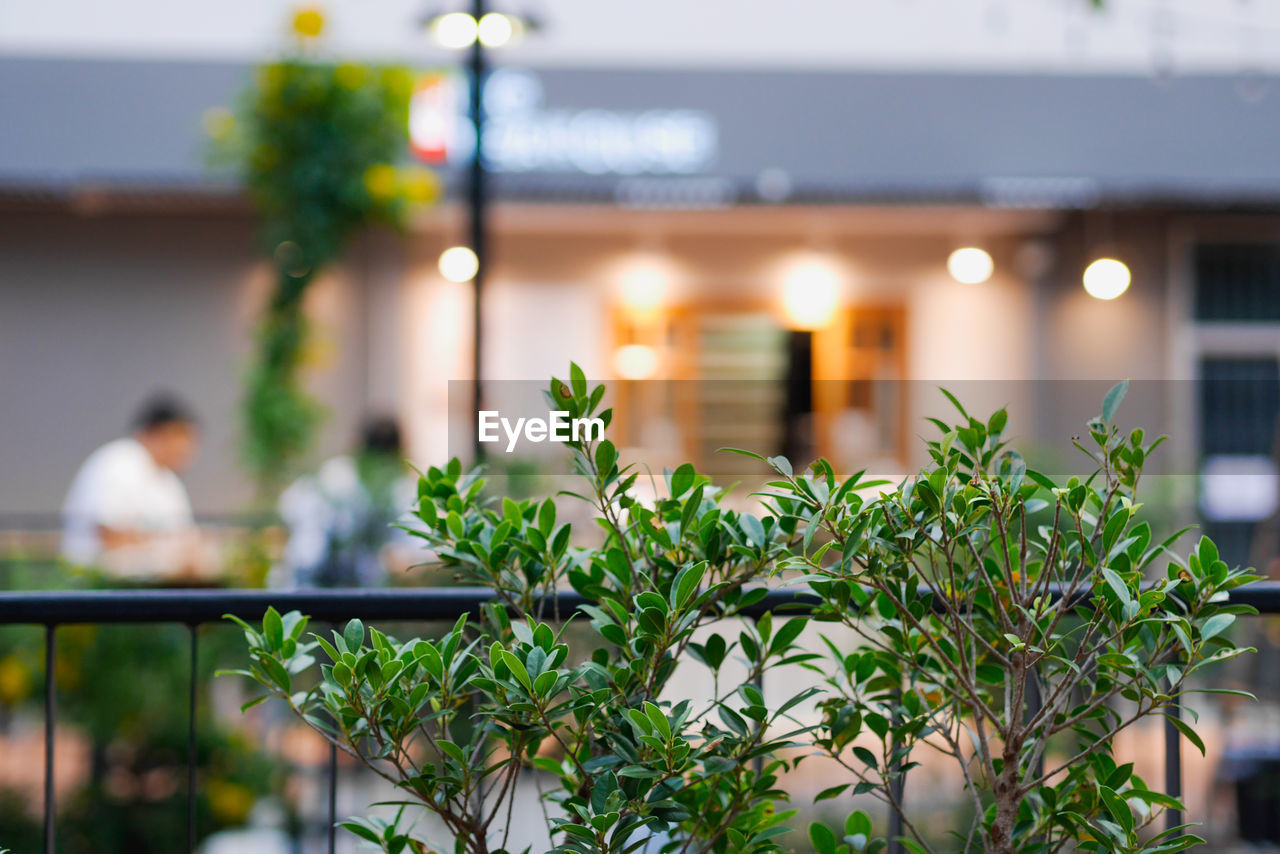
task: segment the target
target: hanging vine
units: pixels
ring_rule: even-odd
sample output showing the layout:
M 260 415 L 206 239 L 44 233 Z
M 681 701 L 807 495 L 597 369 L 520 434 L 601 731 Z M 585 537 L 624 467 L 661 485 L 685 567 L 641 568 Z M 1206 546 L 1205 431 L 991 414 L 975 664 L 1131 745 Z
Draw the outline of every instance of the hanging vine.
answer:
M 219 108 L 206 115 L 206 126 L 222 158 L 234 164 L 260 218 L 260 243 L 272 261 L 277 283 L 256 334 L 256 356 L 248 371 L 242 403 L 243 461 L 256 483 L 260 499 L 272 499 L 304 457 L 324 416 L 323 406 L 305 387 L 308 328 L 303 306 L 308 287 L 325 268 L 335 263 L 356 234 L 375 224 L 401 226 L 411 205 L 433 202 L 440 187 L 429 170 L 396 166 L 407 150 L 408 105 L 413 86 L 413 72 L 403 67 L 328 62 L 317 49 L 326 22 L 318 9 L 306 8 L 293 14 L 293 49 L 282 60 L 261 66 L 235 113 Z

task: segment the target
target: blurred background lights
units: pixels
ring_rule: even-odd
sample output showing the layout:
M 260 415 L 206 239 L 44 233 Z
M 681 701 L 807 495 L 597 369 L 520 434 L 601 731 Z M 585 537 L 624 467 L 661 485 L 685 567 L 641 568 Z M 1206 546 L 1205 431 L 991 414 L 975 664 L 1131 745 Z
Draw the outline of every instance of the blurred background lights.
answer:
M 621 304 L 633 317 L 642 319 L 654 316 L 666 306 L 670 297 L 672 282 L 672 272 L 669 264 L 657 256 L 641 255 L 632 259 L 621 269 L 618 279 L 618 297 Z
M 994 272 L 994 263 L 990 254 L 981 248 L 971 247 L 958 248 L 951 253 L 947 260 L 947 268 L 949 273 L 954 280 L 962 284 L 979 284 L 988 280 Z
M 439 44 L 446 48 L 453 49 L 460 49 L 468 47 L 476 40 L 479 28 L 475 19 L 470 15 L 463 12 L 451 12 L 435 18 L 431 21 L 432 35 Z
M 482 45 L 487 48 L 497 48 L 505 45 L 513 39 L 517 33 L 515 22 L 511 16 L 495 12 L 491 12 L 484 15 L 479 21 L 477 28 L 478 37 Z
M 440 256 L 438 264 L 440 272 L 447 280 L 456 283 L 464 283 L 472 280 L 478 271 L 479 263 L 476 255 L 471 248 L 463 246 L 455 246 L 445 250 Z
M 632 344 L 618 348 L 615 352 L 613 358 L 614 371 L 620 378 L 628 380 L 637 380 L 650 378 L 654 376 L 658 367 L 658 355 L 654 348 L 646 345 Z
M 785 272 L 783 282 L 783 308 L 788 327 L 795 330 L 814 330 L 830 325 L 841 302 L 841 284 L 839 275 L 830 264 L 821 259 L 811 258 L 796 263 Z
M 1131 274 L 1129 268 L 1122 262 L 1113 258 L 1099 258 L 1088 265 L 1083 274 L 1083 285 L 1086 292 L 1092 297 L 1103 300 L 1115 299 L 1127 290 L 1131 282 Z

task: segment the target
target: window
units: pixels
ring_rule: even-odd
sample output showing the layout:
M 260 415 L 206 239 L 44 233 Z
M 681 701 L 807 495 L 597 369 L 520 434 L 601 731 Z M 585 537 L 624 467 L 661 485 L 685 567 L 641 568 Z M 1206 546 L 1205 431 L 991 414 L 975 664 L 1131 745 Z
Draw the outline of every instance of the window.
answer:
M 1280 414 L 1280 365 L 1275 358 L 1233 358 L 1207 357 L 1201 360 L 1201 381 L 1199 387 L 1202 455 L 1200 501 L 1205 533 L 1217 543 L 1223 558 L 1231 565 L 1246 564 L 1260 557 L 1253 554 L 1257 525 L 1276 511 L 1276 472 L 1273 460 L 1276 443 L 1277 418 Z
M 1280 321 L 1280 243 L 1263 243 L 1226 242 L 1200 244 L 1195 248 L 1193 261 L 1196 286 L 1195 310 L 1197 319 L 1203 321 Z

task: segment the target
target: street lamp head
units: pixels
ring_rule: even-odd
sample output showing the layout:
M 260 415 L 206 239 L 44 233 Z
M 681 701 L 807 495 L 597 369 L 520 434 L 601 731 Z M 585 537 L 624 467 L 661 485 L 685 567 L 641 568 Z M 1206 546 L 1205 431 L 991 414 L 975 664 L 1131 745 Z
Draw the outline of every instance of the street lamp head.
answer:
M 508 44 L 517 34 L 517 28 L 514 18 L 501 13 L 489 12 L 480 19 L 477 26 L 477 34 L 482 45 L 487 48 L 496 48 Z
M 478 28 L 476 20 L 468 13 L 456 11 L 434 16 L 428 20 L 427 27 L 434 41 L 447 49 L 455 50 L 469 47 L 477 38 Z
M 451 10 L 433 10 L 421 17 L 421 24 L 434 42 L 447 49 L 454 50 L 469 48 L 478 40 L 481 46 L 489 49 L 500 48 L 517 42 L 525 33 L 538 29 L 540 25 L 536 18 L 527 14 L 504 11 L 487 11 L 477 19 L 471 11 Z

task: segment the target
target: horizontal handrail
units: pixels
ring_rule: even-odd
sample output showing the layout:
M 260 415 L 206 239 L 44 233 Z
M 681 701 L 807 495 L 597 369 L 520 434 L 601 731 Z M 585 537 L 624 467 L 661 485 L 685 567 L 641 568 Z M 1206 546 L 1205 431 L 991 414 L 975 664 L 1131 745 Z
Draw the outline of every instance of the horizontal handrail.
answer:
M 409 621 L 453 620 L 464 613 L 474 613 L 496 598 L 492 590 L 478 587 L 440 587 L 381 589 L 347 588 L 246 590 L 242 589 L 129 589 L 78 591 L 36 591 L 0 592 L 0 624 L 57 625 L 84 623 L 175 623 L 195 625 L 220 621 L 228 613 L 247 620 L 258 620 L 270 605 L 282 612 L 297 610 L 319 621 L 335 622 L 352 618 Z M 801 589 L 770 589 L 762 599 L 738 613 L 752 619 L 770 611 L 804 612 L 819 603 L 818 597 Z M 1280 582 L 1264 581 L 1238 588 L 1229 594 L 1229 603 L 1251 605 L 1263 614 L 1280 614 Z M 547 602 L 546 613 L 567 616 L 590 600 L 573 590 L 557 592 L 554 603 Z
M 45 632 L 45 743 L 44 852 L 54 854 L 56 847 L 55 728 L 57 681 L 47 676 L 54 671 L 57 627 L 75 624 L 139 624 L 176 623 L 188 625 L 190 638 L 187 780 L 187 853 L 196 850 L 196 716 L 198 693 L 198 626 L 232 615 L 256 621 L 270 605 L 281 611 L 298 610 L 320 621 L 334 623 L 354 617 L 413 622 L 455 619 L 497 599 L 492 590 L 476 586 L 396 589 L 312 589 L 272 590 L 215 589 L 128 589 L 77 591 L 26 591 L 0 592 L 0 625 L 43 625 Z M 768 611 L 800 613 L 812 610 L 821 600 L 803 589 L 772 588 L 759 600 L 737 614 L 756 619 Z M 1174 798 L 1181 794 L 1180 740 L 1173 719 L 1181 714 L 1176 700 L 1165 724 L 1165 789 Z M 1280 614 L 1280 582 L 1257 582 L 1230 592 L 1230 603 L 1250 605 L 1265 614 Z M 335 852 L 336 802 L 338 768 L 335 748 L 329 748 L 327 831 L 329 854 Z M 575 591 L 559 591 L 545 603 L 548 616 L 566 618 L 589 600 Z M 1170 810 L 1165 825 L 1175 829 L 1181 822 L 1181 811 Z M 891 841 L 890 852 L 902 852 L 901 842 Z
M 0 592 L 0 624 L 60 625 L 82 623 L 176 623 L 195 625 L 220 621 L 227 613 L 248 620 L 259 619 L 270 605 L 282 612 L 297 610 L 318 621 L 333 622 L 355 618 L 406 621 L 453 620 L 465 613 L 477 613 L 483 605 L 498 600 L 492 589 L 479 587 L 391 588 L 345 588 L 301 589 L 127 589 L 72 591 Z M 741 611 L 742 616 L 753 617 L 788 606 L 811 607 L 819 601 L 811 594 L 785 589 L 771 589 L 762 600 Z M 569 617 L 580 605 L 592 602 L 575 591 L 565 590 L 546 602 L 546 613 Z

